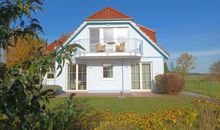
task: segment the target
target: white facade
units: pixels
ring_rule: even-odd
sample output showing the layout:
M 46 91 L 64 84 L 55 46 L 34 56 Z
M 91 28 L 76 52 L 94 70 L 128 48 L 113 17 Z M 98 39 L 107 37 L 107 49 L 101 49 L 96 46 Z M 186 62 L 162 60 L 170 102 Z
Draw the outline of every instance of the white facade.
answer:
M 67 60 L 65 64 L 62 72 L 60 76 L 56 78 L 50 78 L 52 79 L 45 78 L 44 83 L 50 85 L 56 84 L 61 86 L 65 92 L 72 91 L 93 93 L 98 92 L 108 93 L 115 92 L 152 91 L 156 90 L 155 85 L 154 79 L 156 75 L 164 73 L 164 59 L 168 59 L 168 55 L 155 43 L 145 34 L 141 31 L 133 21 L 129 20 L 121 21 L 84 21 L 80 26 L 70 37 L 65 43 L 64 46 L 70 44 L 79 44 L 85 48 L 85 51 L 81 50 L 74 52 L 73 60 L 74 60 L 76 65 L 72 66 L 72 71 Z M 103 46 L 105 50 L 104 52 L 91 51 L 92 46 L 90 45 L 91 41 L 91 33 L 90 29 L 94 29 L 95 28 L 99 30 L 99 35 L 96 36 L 99 37 L 99 41 Z M 127 30 L 126 36 L 128 35 L 126 39 L 124 51 L 120 52 L 115 51 L 116 45 L 119 45 L 118 32 L 120 32 L 118 28 L 126 28 Z M 113 45 L 107 44 L 106 45 L 103 31 L 107 28 L 112 28 L 113 32 Z M 105 74 L 111 78 L 104 78 Z M 107 72 L 102 72 L 105 70 Z M 80 65 L 84 65 L 83 67 Z

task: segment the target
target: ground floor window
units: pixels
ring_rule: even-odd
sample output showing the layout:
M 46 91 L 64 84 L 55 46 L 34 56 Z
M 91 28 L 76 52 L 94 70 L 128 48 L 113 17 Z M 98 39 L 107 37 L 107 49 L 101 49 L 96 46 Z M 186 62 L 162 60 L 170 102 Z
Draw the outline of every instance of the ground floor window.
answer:
M 85 64 L 75 64 L 71 65 L 68 65 L 68 74 L 67 89 L 70 90 L 86 90 L 86 82 L 87 84 L 86 80 L 87 82 L 86 76 L 87 78 L 87 65 Z
M 49 72 L 47 74 L 47 79 L 54 79 L 55 75 L 54 77 L 55 73 L 55 62 L 54 62 L 50 65 Z
M 132 64 L 131 67 L 131 86 L 133 90 L 150 89 L 151 87 L 151 73 L 150 64 L 148 63 L 142 63 L 138 64 Z
M 113 66 L 110 64 L 103 64 L 103 78 L 113 78 Z

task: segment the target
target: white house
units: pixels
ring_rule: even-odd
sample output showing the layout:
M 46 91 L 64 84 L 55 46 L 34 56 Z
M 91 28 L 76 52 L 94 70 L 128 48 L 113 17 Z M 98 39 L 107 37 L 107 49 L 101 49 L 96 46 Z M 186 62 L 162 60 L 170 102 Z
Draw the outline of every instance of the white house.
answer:
M 135 23 L 134 19 L 112 8 L 108 7 L 86 18 L 80 26 L 68 37 L 63 37 L 59 39 L 63 44 L 65 46 L 69 44 L 79 44 L 85 48 L 85 50 L 79 50 L 73 55 L 74 64 L 71 64 L 67 61 L 64 66 L 62 73 L 59 77 L 55 77 L 52 71 L 49 73 L 45 79 L 44 83 L 50 85 L 60 85 L 64 91 L 84 92 L 93 93 L 100 93 L 105 92 L 109 93 L 122 92 L 132 92 L 155 91 L 155 86 L 154 79 L 156 75 L 164 73 L 164 60 L 168 59 L 169 54 L 159 46 L 156 40 L 155 31 L 153 30 Z M 46 49 L 49 50 L 54 49 L 59 41 L 55 41 Z

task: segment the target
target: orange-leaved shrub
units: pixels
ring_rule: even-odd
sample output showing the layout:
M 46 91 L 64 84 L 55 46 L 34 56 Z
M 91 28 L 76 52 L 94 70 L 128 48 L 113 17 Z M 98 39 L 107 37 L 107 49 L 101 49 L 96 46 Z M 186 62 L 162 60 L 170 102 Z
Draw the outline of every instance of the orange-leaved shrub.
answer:
M 182 74 L 176 73 L 166 73 L 164 74 L 158 75 L 155 77 L 156 81 L 156 87 L 158 88 L 159 92 L 159 93 L 168 94 L 177 94 L 181 92 L 184 86 L 184 76 Z

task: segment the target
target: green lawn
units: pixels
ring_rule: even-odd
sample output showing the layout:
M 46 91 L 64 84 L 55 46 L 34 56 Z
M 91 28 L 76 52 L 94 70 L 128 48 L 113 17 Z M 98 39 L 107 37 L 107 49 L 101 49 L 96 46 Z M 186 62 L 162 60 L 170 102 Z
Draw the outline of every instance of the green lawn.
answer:
M 185 86 L 184 90 L 194 92 L 203 94 L 214 97 L 215 98 L 216 98 L 220 99 L 220 82 L 216 81 L 209 81 L 203 80 L 203 77 L 201 76 L 187 76 L 185 79 L 186 83 L 185 81 Z
M 76 99 L 81 101 L 87 104 L 96 108 L 96 109 L 100 109 L 102 110 L 104 109 L 112 111 L 114 113 L 118 113 L 128 111 L 132 111 L 137 112 L 142 114 L 154 111 L 155 110 L 163 110 L 169 108 L 188 108 L 192 107 L 191 102 L 193 100 L 191 97 L 181 96 L 183 95 L 176 96 L 160 95 L 162 96 L 154 97 L 126 97 L 122 99 L 115 97 L 76 97 Z M 61 103 L 65 102 L 65 98 L 54 98 L 56 99 L 52 99 L 49 105 L 50 108 L 52 108 Z

